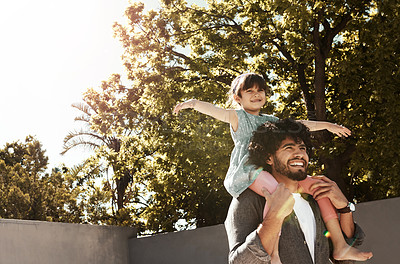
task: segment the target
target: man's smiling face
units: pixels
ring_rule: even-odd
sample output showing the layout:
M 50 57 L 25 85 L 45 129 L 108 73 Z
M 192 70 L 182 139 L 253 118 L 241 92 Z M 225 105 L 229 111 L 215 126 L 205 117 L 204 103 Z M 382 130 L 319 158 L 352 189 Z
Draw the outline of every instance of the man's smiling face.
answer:
M 299 181 L 304 180 L 307 176 L 307 170 L 309 159 L 306 146 L 303 141 L 297 142 L 291 138 L 287 138 L 282 141 L 280 146 L 276 152 L 271 157 L 268 162 L 272 167 L 272 171 L 280 174 L 287 177 L 292 180 Z

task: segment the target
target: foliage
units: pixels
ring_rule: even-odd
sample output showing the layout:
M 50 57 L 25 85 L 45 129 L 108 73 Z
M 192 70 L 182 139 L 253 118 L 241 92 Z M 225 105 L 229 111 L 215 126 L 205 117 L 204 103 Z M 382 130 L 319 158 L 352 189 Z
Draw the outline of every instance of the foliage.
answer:
M 389 95 L 398 93 L 398 39 L 392 41 L 398 30 L 398 4 L 393 0 L 379 1 L 338 0 L 324 1 L 298 1 L 246 0 L 208 1 L 202 5 L 188 5 L 184 0 L 163 0 L 161 9 L 144 12 L 144 4 L 134 3 L 125 11 L 129 22 L 125 25 L 115 24 L 115 36 L 119 38 L 124 48 L 123 58 L 130 84 L 123 86 L 119 75 L 114 75 L 97 90 L 91 89 L 84 95 L 83 101 L 94 111 L 84 119 L 90 132 L 101 138 L 112 137 L 118 139 L 118 149 L 103 143 L 98 145 L 94 164 L 112 168 L 115 186 L 110 189 L 113 196 L 119 180 L 125 179 L 116 213 L 123 209 L 123 215 L 130 215 L 143 231 L 153 232 L 172 231 L 183 221 L 183 227 L 212 225 L 223 222 L 230 199 L 222 185 L 229 162 L 229 154 L 233 146 L 227 125 L 189 110 L 177 116 L 172 115 L 172 109 L 177 103 L 194 97 L 227 108 L 226 93 L 233 78 L 244 72 L 254 71 L 263 75 L 275 93 L 263 111 L 281 117 L 291 116 L 341 123 L 354 131 L 354 137 L 346 140 L 335 138 L 325 132 L 314 134 L 318 157 L 312 165 L 324 167 L 323 172 L 359 200 L 377 199 L 399 195 L 398 176 L 398 156 L 392 146 L 398 141 L 396 117 L 399 108 L 394 96 Z M 368 195 L 363 192 L 367 189 L 376 191 Z M 390 109 L 381 106 L 394 105 Z
M 5 218 L 36 220 L 57 222 L 120 225 L 132 226 L 137 224 L 133 219 L 138 216 L 131 215 L 131 211 L 128 209 L 115 212 L 110 204 L 116 191 L 112 188 L 112 180 L 107 179 L 107 168 L 98 163 L 97 157 L 91 157 L 81 164 L 70 168 L 65 167 L 52 169 L 50 174 L 46 172 L 48 159 L 39 141 L 29 135 L 23 143 L 19 142 L 7 143 L 0 151 L 0 217 Z
M 87 221 L 96 223 L 122 225 L 133 225 L 141 212 L 140 206 L 134 207 L 144 200 L 140 198 L 144 190 L 140 172 L 147 156 L 154 152 L 151 141 L 143 141 L 144 134 L 140 133 L 144 129 L 138 126 L 143 118 L 131 107 L 132 93 L 126 96 L 128 89 L 121 85 L 119 75 L 112 75 L 109 80 L 102 83 L 100 90 L 90 89 L 84 94 L 84 102 L 72 105 L 83 114 L 74 119 L 83 123 L 82 129 L 78 131 L 72 131 L 65 137 L 63 154 L 73 148 L 80 146 L 88 147 L 94 150 L 96 154 L 79 166 L 79 173 L 82 183 L 90 187 L 84 197 L 90 200 L 84 200 L 87 211 Z M 104 177 L 111 169 L 111 176 L 110 180 Z M 100 186 L 96 185 L 96 179 Z
M 353 36 L 358 41 L 348 41 L 342 48 L 348 51 L 342 53 L 340 60 L 348 62 L 339 66 L 333 80 L 340 89 L 335 90 L 335 97 L 339 99 L 340 104 L 336 104 L 335 112 L 340 113 L 340 118 L 347 121 L 354 129 L 356 149 L 350 164 L 348 173 L 356 186 L 355 195 L 359 201 L 365 201 L 400 196 L 400 160 L 396 146 L 400 144 L 398 116 L 400 115 L 400 103 L 398 99 L 400 94 L 400 39 L 398 35 L 400 28 L 399 14 L 400 6 L 399 1 L 387 0 L 377 2 L 376 8 L 372 10 L 368 21 L 361 25 L 356 23 L 352 26 L 357 29 L 357 35 Z
M 23 143 L 19 142 L 7 143 L 4 148 L 0 150 L 0 217 L 5 218 L 23 219 L 62 222 L 80 222 L 81 212 L 76 199 L 79 191 L 74 188 L 73 184 L 74 180 L 66 175 L 61 171 L 55 169 L 49 174 L 45 172 L 48 159 L 39 141 L 29 135 Z

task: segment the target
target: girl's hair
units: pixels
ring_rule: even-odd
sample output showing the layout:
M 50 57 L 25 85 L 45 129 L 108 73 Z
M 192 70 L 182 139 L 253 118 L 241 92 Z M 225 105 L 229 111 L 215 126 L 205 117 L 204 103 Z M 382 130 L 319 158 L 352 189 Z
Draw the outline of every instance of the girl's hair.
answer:
M 231 87 L 229 93 L 229 99 L 228 103 L 231 105 L 235 101 L 233 97 L 236 95 L 240 97 L 241 97 L 241 91 L 245 91 L 255 86 L 259 87 L 257 88 L 264 90 L 268 95 L 270 92 L 270 90 L 266 83 L 264 78 L 260 75 L 255 73 L 244 73 L 237 77 L 232 81 Z

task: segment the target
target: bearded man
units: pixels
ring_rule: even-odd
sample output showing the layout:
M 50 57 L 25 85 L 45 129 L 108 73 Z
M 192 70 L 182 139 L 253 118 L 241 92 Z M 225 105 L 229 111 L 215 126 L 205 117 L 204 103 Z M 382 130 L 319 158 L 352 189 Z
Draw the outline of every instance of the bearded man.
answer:
M 324 264 L 331 263 L 330 256 L 331 251 L 328 239 L 325 235 L 326 229 L 317 204 L 312 195 L 301 193 L 298 183 L 307 177 L 307 170 L 311 148 L 310 133 L 304 125 L 290 119 L 285 119 L 274 123 L 267 122 L 259 127 L 254 133 L 249 146 L 249 162 L 261 167 L 271 173 L 278 183 L 276 191 L 272 193 L 263 188 L 264 198 L 249 189 L 243 192 L 239 197 L 232 200 L 225 223 L 230 248 L 229 263 L 255 263 L 312 264 Z M 349 204 L 346 198 L 335 183 L 324 176 L 319 176 L 320 182 L 313 187 L 319 189 L 313 196 L 328 197 L 337 209 Z M 340 216 L 340 227 L 353 246 L 360 245 L 364 237 L 362 230 L 354 223 L 351 211 Z M 263 209 L 267 201 L 269 208 L 267 214 L 263 218 Z M 337 263 L 354 263 L 348 260 Z

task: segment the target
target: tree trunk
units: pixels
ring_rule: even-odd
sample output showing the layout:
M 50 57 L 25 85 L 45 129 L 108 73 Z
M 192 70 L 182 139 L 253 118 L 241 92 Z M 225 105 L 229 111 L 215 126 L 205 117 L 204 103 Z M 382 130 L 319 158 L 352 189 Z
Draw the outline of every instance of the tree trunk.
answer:
M 326 121 L 327 117 L 326 100 L 325 94 L 326 86 L 326 59 L 331 49 L 332 42 L 334 37 L 346 24 L 349 18 L 345 16 L 341 23 L 335 29 L 331 29 L 328 24 L 324 24 L 324 27 L 327 31 L 327 36 L 322 37 L 319 30 L 320 26 L 319 22 L 324 21 L 322 9 L 314 23 L 313 40 L 315 47 L 315 71 L 314 80 L 315 96 L 314 100 L 315 106 L 315 112 L 316 120 L 321 121 Z M 345 152 L 340 157 L 324 156 L 320 157 L 321 162 L 325 165 L 325 175 L 332 180 L 336 182 L 342 191 L 347 196 L 349 196 L 348 189 L 350 185 L 345 182 L 343 177 L 340 176 L 343 169 L 349 161 L 352 152 L 350 147 L 348 147 Z M 316 134 L 317 144 L 316 148 L 331 140 L 332 136 L 326 131 L 322 131 L 317 133 Z
M 316 50 L 315 65 L 315 77 L 314 81 L 315 91 L 315 103 L 316 119 L 319 121 L 326 121 L 326 113 L 325 90 L 325 83 L 326 85 L 325 76 L 325 68 L 326 66 L 325 57 L 319 49 Z
M 324 54 L 326 51 L 322 50 L 322 46 L 317 46 L 316 50 L 315 63 L 315 77 L 314 81 L 315 89 L 315 108 L 316 120 L 321 121 L 326 121 L 326 110 L 325 91 L 326 79 L 325 81 L 326 68 L 326 59 Z M 344 194 L 348 197 L 349 195 L 348 188 L 349 190 L 349 185 L 345 183 L 344 178 L 340 176 L 344 167 L 350 159 L 342 157 L 320 157 L 323 164 L 325 164 L 325 173 L 327 177 L 336 182 Z M 316 147 L 319 147 L 325 143 L 331 140 L 332 136 L 326 131 L 321 131 L 316 137 L 318 142 Z
M 354 192 L 352 188 L 351 182 L 346 182 L 344 178 L 340 174 L 351 159 L 351 156 L 354 152 L 356 148 L 355 145 L 348 145 L 345 151 L 339 156 L 321 156 L 320 158 L 322 162 L 326 165 L 326 176 L 336 182 L 339 187 L 346 196 L 348 200 L 352 200 L 353 197 L 351 197 Z
M 309 87 L 307 84 L 305 73 L 306 65 L 304 64 L 298 64 L 297 67 L 297 71 L 298 79 L 305 103 L 307 111 L 307 116 L 309 120 L 316 120 L 315 110 L 315 106 L 311 95 Z
M 116 178 L 117 190 L 117 207 L 118 211 L 124 208 L 125 193 L 130 181 L 131 177 L 130 173 L 129 172 L 125 172 L 123 176 L 121 178 L 117 179 Z

